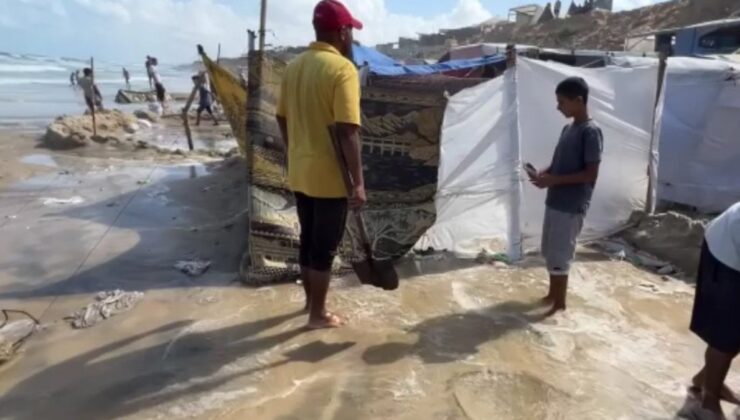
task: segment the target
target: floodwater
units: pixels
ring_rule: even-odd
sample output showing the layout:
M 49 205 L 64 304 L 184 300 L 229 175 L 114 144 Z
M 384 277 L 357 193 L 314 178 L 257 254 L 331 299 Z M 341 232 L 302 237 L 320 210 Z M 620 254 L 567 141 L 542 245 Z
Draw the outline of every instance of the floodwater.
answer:
M 237 162 L 178 164 L 86 160 L 67 173 L 54 173 L 15 184 L 0 193 L 0 307 L 24 309 L 40 317 L 44 327 L 27 342 L 21 354 L 0 369 L 0 419 L 351 419 L 672 419 L 685 402 L 687 381 L 701 366 L 704 345 L 687 331 L 694 287 L 680 280 L 668 280 L 584 248 L 573 273 L 568 312 L 545 320 L 534 303 L 546 292 L 546 272 L 535 256 L 514 267 L 479 266 L 441 256 L 407 259 L 399 267 L 403 280 L 399 291 L 386 292 L 359 285 L 353 277 L 337 279 L 330 296 L 331 310 L 344 315 L 349 324 L 338 330 L 306 331 L 301 288 L 293 284 L 252 289 L 235 282 L 246 237 L 244 168 Z M 96 291 L 116 289 L 144 291 L 144 299 L 130 311 L 83 330 L 73 330 L 63 318 L 92 301 Z M 200 277 L 188 277 L 173 268 L 175 261 L 196 257 L 213 261 L 212 268 Z M 63 206 L 43 206 L 43 197 L 83 198 Z M 738 371 L 733 371 L 729 383 L 740 389 Z

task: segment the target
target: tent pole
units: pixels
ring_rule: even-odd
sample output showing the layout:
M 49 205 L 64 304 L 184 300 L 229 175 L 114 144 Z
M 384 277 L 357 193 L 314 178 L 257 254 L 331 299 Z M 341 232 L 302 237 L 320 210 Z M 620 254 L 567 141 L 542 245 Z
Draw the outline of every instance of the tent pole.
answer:
M 95 82 L 94 63 L 94 59 L 92 56 L 90 60 L 91 72 L 91 81 L 93 88 L 93 97 L 91 98 L 93 106 L 91 110 L 92 116 L 92 121 L 93 135 L 97 137 L 96 118 L 96 113 L 95 109 L 97 104 L 97 96 L 95 90 Z
M 657 181 L 656 142 L 660 139 L 656 139 L 656 135 L 659 135 L 660 131 L 656 125 L 657 111 L 663 91 L 667 66 L 667 54 L 661 51 L 658 73 L 656 96 L 653 117 L 653 125 L 649 148 L 648 181 L 648 187 L 644 210 L 646 214 L 651 214 L 655 213 L 657 201 L 657 189 L 658 179 Z
M 508 213 L 507 255 L 511 261 L 516 261 L 521 260 L 523 253 L 523 246 L 521 226 L 522 181 L 520 176 L 521 168 L 521 154 L 519 134 L 520 133 L 518 111 L 517 84 L 516 66 L 517 62 L 516 50 L 514 45 L 508 45 L 506 49 L 507 53 L 507 70 L 504 75 L 506 79 L 504 92 L 506 104 L 515 103 L 517 110 L 515 113 L 516 120 L 512 126 L 510 138 L 514 140 L 514 151 L 517 158 L 514 163 L 512 180 L 511 181 L 511 197 L 509 205 Z

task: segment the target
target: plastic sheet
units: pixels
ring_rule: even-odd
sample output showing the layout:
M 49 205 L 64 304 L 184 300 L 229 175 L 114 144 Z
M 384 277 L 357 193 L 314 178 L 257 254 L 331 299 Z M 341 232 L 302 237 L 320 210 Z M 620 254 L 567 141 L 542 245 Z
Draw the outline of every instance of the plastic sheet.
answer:
M 521 162 L 530 162 L 539 168 L 548 166 L 560 134 L 567 121 L 557 110 L 554 92 L 558 83 L 569 76 L 583 76 L 591 86 L 590 110 L 592 115 L 605 134 L 605 148 L 600 176 L 581 238 L 590 239 L 606 236 L 623 227 L 634 209 L 641 208 L 647 195 L 649 162 L 658 74 L 658 65 L 635 68 L 610 67 L 597 69 L 574 68 L 560 64 L 521 59 L 514 72 L 508 71 L 505 76 L 463 91 L 451 98 L 446 111 L 442 137 L 442 148 L 437 199 L 437 222 L 417 245 L 421 248 L 445 249 L 465 254 L 480 250 L 481 244 L 504 244 L 510 255 L 516 256 L 518 249 L 533 250 L 539 247 L 545 204 L 545 192 L 530 185 L 521 171 Z

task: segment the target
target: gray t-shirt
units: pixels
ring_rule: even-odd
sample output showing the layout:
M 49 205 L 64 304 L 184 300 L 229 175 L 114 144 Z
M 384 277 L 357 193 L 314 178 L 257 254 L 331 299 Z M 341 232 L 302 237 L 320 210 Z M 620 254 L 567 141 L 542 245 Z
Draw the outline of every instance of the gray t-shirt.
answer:
M 564 128 L 554 154 L 550 169 L 551 175 L 568 175 L 583 171 L 587 164 L 600 163 L 603 150 L 603 135 L 601 130 L 592 119 L 579 124 L 573 123 Z M 568 213 L 585 214 L 589 207 L 595 184 L 575 184 L 571 185 L 554 186 L 548 189 L 546 203 L 547 207 L 560 211 Z

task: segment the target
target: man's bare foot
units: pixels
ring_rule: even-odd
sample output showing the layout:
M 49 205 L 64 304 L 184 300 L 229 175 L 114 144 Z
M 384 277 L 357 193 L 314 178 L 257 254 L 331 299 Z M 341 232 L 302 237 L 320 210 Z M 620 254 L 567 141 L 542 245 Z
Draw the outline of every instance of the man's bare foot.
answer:
M 543 306 L 549 306 L 554 304 L 554 298 L 550 295 L 549 294 L 539 300 L 540 305 Z
M 565 305 L 561 305 L 553 304 L 553 306 L 543 315 L 546 319 L 547 318 L 551 317 L 562 311 L 563 313 L 567 309 Z
M 341 318 L 335 314 L 329 312 L 325 312 L 322 318 L 316 320 L 310 319 L 308 325 L 307 323 L 307 328 L 313 330 L 322 329 L 326 329 L 339 328 L 345 324 Z

